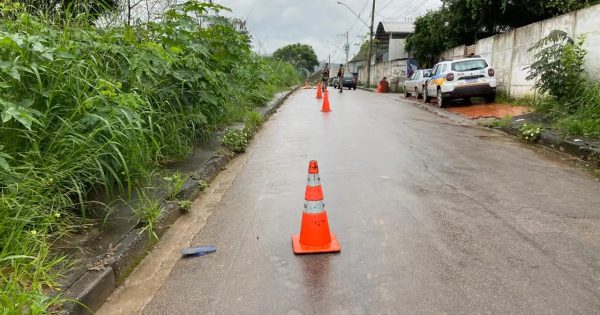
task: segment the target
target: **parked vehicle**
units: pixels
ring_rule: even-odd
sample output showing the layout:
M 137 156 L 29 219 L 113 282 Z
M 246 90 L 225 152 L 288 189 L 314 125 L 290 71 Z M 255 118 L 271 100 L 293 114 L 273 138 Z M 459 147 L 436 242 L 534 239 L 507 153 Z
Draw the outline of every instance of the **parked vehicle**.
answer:
M 426 81 L 423 96 L 424 102 L 429 102 L 433 97 L 437 98 L 437 105 L 440 107 L 445 107 L 449 99 L 463 99 L 469 103 L 471 97 L 483 97 L 487 103 L 495 102 L 496 93 L 496 80 L 494 70 L 484 58 L 463 58 L 465 59 L 442 61 L 434 66 L 431 77 Z
M 423 70 L 418 70 L 414 73 L 412 75 L 408 80 L 404 81 L 403 87 L 404 89 L 404 96 L 409 97 L 412 95 L 418 98 L 422 97 L 423 92 L 425 85 L 426 80 L 430 77 L 431 73 L 431 69 L 421 69 Z
M 333 77 L 329 79 L 329 86 L 331 86 L 336 87 L 338 83 L 338 79 L 337 77 Z
M 356 90 L 357 83 L 354 74 L 350 73 L 346 73 L 348 74 L 344 74 L 342 81 L 342 87 L 348 87 L 348 89 L 352 89 Z

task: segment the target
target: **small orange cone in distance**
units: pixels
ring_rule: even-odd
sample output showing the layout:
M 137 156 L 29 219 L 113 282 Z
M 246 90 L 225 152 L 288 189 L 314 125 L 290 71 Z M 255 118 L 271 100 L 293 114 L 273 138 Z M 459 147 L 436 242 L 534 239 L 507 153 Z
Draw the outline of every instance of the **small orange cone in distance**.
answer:
M 378 90 L 375 92 L 380 93 L 382 92 L 382 88 L 380 84 L 378 84 L 377 89 Z
M 339 252 L 341 248 L 336 236 L 330 232 L 326 211 L 324 209 L 323 194 L 320 182 L 320 178 L 317 161 L 313 160 L 309 162 L 308 175 L 305 196 L 305 208 L 303 212 L 300 233 L 301 234 L 292 236 L 292 241 L 293 253 L 298 254 L 323 253 L 335 252 Z
M 331 112 L 328 96 L 328 91 L 326 90 L 324 94 L 323 102 L 321 111 L 324 112 Z
M 322 97 L 322 95 L 321 84 L 318 84 L 317 87 L 317 93 L 316 97 L 317 99 L 321 99 Z

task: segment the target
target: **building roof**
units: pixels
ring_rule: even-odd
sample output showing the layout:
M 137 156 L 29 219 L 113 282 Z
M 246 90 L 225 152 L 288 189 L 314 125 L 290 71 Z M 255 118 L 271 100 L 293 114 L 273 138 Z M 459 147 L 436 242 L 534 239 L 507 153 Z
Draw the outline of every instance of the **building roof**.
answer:
M 381 42 L 387 43 L 389 40 L 391 34 L 393 38 L 405 38 L 414 32 L 414 25 L 412 21 L 411 22 L 404 20 L 383 20 L 378 24 L 375 36 L 375 38 Z

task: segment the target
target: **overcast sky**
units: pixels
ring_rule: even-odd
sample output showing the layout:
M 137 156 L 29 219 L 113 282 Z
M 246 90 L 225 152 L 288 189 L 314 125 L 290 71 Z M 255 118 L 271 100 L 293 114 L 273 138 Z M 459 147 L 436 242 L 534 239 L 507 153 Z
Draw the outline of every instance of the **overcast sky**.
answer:
M 348 8 L 336 3 L 338 0 L 217 0 L 213 2 L 232 8 L 234 16 L 247 20 L 247 27 L 253 38 L 254 49 L 262 54 L 270 54 L 276 49 L 285 45 L 298 42 L 312 45 L 320 61 L 327 59 L 330 53 L 332 63 L 345 62 L 345 54 L 342 47 L 345 42 L 345 32 L 349 30 L 350 58 L 358 51 L 358 45 L 361 41 L 361 37 L 368 35 L 368 29 Z M 374 32 L 379 21 L 383 19 L 397 19 L 414 18 L 442 5 L 440 0 L 376 0 L 376 8 Z M 368 24 L 372 0 L 340 0 L 351 8 Z

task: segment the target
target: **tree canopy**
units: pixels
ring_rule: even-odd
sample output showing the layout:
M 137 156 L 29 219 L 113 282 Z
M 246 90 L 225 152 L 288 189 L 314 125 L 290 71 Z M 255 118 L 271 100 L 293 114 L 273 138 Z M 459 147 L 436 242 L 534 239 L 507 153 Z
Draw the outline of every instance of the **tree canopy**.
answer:
M 407 39 L 407 48 L 411 50 L 415 57 L 422 62 L 426 61 L 429 56 L 437 56 L 447 48 L 463 44 L 472 44 L 479 39 L 487 37 L 529 24 L 586 7 L 590 5 L 600 3 L 600 0 L 556 0 L 552 1 L 542 0 L 448 0 L 446 8 L 429 12 L 415 20 L 415 32 Z
M 295 43 L 280 48 L 275 51 L 272 56 L 274 58 L 291 64 L 299 71 L 307 70 L 309 74 L 313 69 L 313 68 L 319 64 L 316 54 L 311 46 L 307 44 Z

